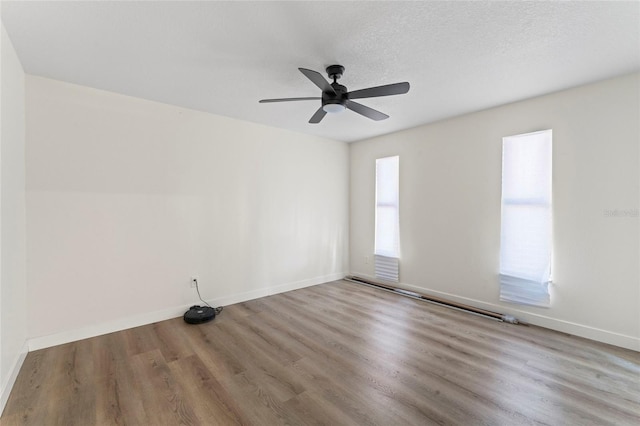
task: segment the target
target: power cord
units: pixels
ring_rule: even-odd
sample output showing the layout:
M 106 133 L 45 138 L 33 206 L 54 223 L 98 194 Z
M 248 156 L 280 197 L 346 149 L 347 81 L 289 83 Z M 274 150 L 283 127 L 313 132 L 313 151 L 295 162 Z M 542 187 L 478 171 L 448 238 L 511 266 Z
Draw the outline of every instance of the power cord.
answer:
M 193 280 L 195 283 L 196 290 L 199 298 L 205 305 L 213 309 L 214 309 L 216 315 L 218 315 L 223 309 L 223 307 L 222 306 L 214 308 L 204 300 L 202 298 L 200 294 L 199 289 L 198 280 L 194 278 Z

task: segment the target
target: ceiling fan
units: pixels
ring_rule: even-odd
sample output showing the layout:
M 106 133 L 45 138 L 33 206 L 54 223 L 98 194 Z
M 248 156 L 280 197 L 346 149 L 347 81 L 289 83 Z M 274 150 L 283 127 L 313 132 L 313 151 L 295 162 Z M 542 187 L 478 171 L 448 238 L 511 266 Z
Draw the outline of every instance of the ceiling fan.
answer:
M 357 99 L 404 94 L 408 92 L 410 87 L 409 83 L 405 82 L 379 86 L 348 92 L 346 87 L 336 82 L 344 72 L 345 68 L 340 65 L 331 65 L 325 69 L 330 79 L 333 79 L 333 83 L 329 83 L 321 74 L 315 71 L 303 68 L 298 68 L 306 77 L 322 90 L 322 97 L 279 98 L 281 99 L 264 99 L 258 102 L 263 103 L 314 100 L 321 100 L 321 106 L 313 115 L 308 123 L 316 124 L 320 122 L 327 113 L 337 113 L 349 109 L 370 119 L 377 121 L 383 120 L 389 118 L 389 116 L 374 109 L 353 101 L 353 99 Z

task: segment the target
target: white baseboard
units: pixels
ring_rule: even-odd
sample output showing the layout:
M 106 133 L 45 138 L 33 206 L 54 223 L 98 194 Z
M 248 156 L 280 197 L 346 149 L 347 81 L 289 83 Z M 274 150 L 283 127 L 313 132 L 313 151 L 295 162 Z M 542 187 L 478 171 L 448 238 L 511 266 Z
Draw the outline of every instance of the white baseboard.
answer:
M 20 352 L 16 358 L 13 364 L 9 375 L 7 378 L 5 383 L 2 383 L 2 387 L 0 393 L 0 416 L 3 412 L 10 395 L 12 389 L 29 350 L 28 346 L 28 342 L 25 342 Z
M 338 273 L 290 283 L 289 283 L 272 286 L 260 289 L 219 298 L 206 300 L 211 306 L 226 306 L 276 294 L 282 293 L 311 286 L 342 279 L 347 275 L 344 273 Z
M 398 288 L 402 288 L 427 295 L 431 295 L 436 296 L 475 307 L 495 312 L 511 315 L 521 320 L 531 324 L 581 337 L 637 351 L 640 351 L 640 338 L 597 328 L 581 324 L 554 318 L 547 316 L 518 309 L 517 307 L 506 307 L 502 305 L 490 303 L 478 300 L 405 283 L 398 283 Z M 352 275 L 367 279 L 375 280 L 375 277 L 359 273 L 355 273 Z
M 125 318 L 44 336 L 29 339 L 28 344 L 29 352 L 49 347 L 98 336 L 110 333 L 179 317 L 183 315 L 188 306 L 181 305 L 157 311 L 145 313 Z M 346 273 L 338 273 L 295 282 L 276 285 L 255 290 L 218 298 L 207 300 L 212 306 L 225 306 L 275 294 L 341 279 L 345 277 Z
M 185 306 L 179 306 L 157 311 L 145 313 L 125 318 L 92 325 L 81 328 L 29 339 L 29 351 L 33 351 L 106 334 L 177 317 L 182 315 L 185 310 Z

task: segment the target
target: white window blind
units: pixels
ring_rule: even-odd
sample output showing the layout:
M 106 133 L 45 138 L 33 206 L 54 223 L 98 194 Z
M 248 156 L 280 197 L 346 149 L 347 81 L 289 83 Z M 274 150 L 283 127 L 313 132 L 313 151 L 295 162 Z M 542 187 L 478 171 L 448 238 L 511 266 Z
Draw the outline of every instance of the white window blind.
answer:
M 399 276 L 398 272 L 399 254 L 399 156 L 376 159 L 376 199 L 375 222 L 375 250 L 374 263 L 376 277 L 390 281 L 398 282 Z
M 551 279 L 552 235 L 552 179 L 552 130 L 507 137 L 503 138 L 502 187 L 501 243 L 500 254 L 500 300 L 522 304 L 545 307 L 549 307 L 550 299 L 548 287 Z

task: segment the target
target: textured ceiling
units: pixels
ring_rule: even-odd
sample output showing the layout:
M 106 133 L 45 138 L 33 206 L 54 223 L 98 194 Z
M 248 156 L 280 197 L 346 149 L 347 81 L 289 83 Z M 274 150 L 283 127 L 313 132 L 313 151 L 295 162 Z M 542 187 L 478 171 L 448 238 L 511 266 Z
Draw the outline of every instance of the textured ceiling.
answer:
M 640 2 L 221 2 L 94 2 L 62 2 L 2 1 L 2 19 L 27 73 L 343 141 L 354 141 L 639 70 L 640 66 Z M 391 116 L 387 121 L 375 122 L 349 111 L 327 115 L 319 125 L 306 123 L 319 106 L 318 101 L 257 104 L 263 98 L 319 96 L 319 90 L 296 69 L 301 66 L 319 71 L 334 63 L 345 65 L 346 71 L 340 82 L 351 90 L 403 81 L 412 83 L 409 94 L 360 101 Z

